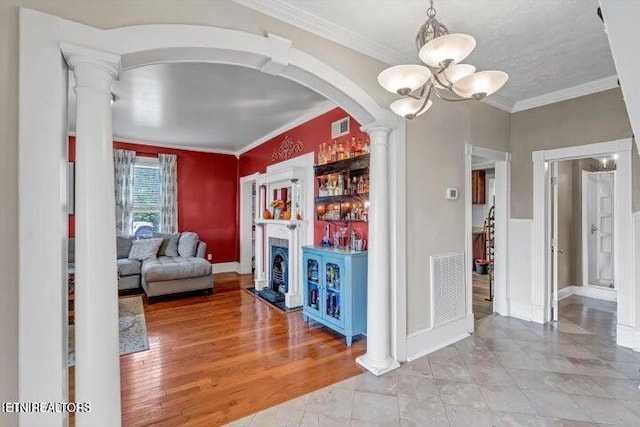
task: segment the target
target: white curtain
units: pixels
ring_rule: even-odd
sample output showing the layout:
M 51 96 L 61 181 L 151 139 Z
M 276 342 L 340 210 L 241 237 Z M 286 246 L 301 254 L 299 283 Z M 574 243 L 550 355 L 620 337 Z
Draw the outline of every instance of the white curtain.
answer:
M 160 231 L 164 233 L 173 233 L 177 232 L 178 226 L 177 191 L 177 155 L 161 154 L 159 156 L 161 190 L 160 194 L 161 200 Z
M 122 236 L 127 236 L 132 234 L 133 214 L 133 189 L 134 169 L 136 153 L 128 150 L 114 149 L 115 193 L 116 204 L 115 208 L 116 212 L 116 234 Z

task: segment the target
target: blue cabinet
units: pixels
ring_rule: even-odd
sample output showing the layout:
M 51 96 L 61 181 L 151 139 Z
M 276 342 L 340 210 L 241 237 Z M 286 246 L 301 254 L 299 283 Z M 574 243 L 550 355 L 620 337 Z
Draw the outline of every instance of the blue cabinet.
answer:
M 303 307 L 303 317 L 306 322 L 310 318 L 324 325 L 345 336 L 347 345 L 351 346 L 353 336 L 366 333 L 367 285 L 367 253 L 316 246 L 303 246 L 303 294 L 304 298 Z

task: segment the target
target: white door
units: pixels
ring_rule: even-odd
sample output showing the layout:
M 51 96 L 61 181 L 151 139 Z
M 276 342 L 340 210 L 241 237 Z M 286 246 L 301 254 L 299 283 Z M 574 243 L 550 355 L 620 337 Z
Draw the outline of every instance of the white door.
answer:
M 613 242 L 614 220 L 613 214 L 615 171 L 601 172 L 592 172 L 582 171 L 582 199 L 583 259 L 583 282 L 587 285 L 604 286 L 614 288 L 614 261 Z

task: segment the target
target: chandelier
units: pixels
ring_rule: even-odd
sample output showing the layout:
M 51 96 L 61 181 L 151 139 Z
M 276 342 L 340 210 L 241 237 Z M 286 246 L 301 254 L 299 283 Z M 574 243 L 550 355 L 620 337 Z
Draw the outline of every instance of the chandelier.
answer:
M 431 97 L 433 94 L 446 101 L 480 100 L 500 89 L 508 79 L 508 74 L 501 71 L 484 71 L 476 72 L 476 68 L 472 65 L 460 63 L 472 52 L 476 45 L 475 39 L 469 35 L 456 33 L 450 34 L 448 28 L 437 20 L 433 0 L 430 0 L 430 6 L 427 12 L 428 19 L 421 27 L 416 37 L 419 58 L 426 66 L 413 64 L 392 66 L 379 74 L 378 81 L 383 88 L 403 97 L 390 105 L 390 109 L 396 114 L 410 120 L 426 112 L 432 105 Z

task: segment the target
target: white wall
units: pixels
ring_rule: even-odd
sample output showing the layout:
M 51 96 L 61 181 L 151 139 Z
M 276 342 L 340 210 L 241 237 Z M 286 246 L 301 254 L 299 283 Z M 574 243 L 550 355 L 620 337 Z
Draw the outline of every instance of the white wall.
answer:
M 510 315 L 516 317 L 526 320 L 531 320 L 532 315 L 531 312 L 531 254 L 532 220 L 524 219 L 511 219 L 509 222 L 508 245 L 509 263 L 507 269 L 507 274 L 509 311 Z

